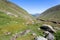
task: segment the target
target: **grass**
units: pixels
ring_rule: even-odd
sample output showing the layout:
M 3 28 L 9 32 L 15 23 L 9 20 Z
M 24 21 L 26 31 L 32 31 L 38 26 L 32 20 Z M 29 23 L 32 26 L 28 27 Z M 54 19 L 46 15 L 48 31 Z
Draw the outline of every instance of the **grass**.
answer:
M 28 14 L 29 13 L 25 11 L 25 10 L 18 6 L 13 3 L 9 2 L 10 1 L 6 2 L 8 1 L 3 1 L 1 0 L 0 3 L 0 40 L 10 40 L 10 39 L 12 36 L 13 35 L 16 33 L 18 33 L 22 31 L 26 31 L 24 30 L 29 29 L 33 31 L 29 33 L 28 34 L 17 38 L 16 40 L 34 40 L 34 36 L 31 35 L 32 33 L 33 32 L 37 34 L 37 36 L 41 35 L 42 37 L 43 35 L 41 30 L 38 30 L 38 29 L 41 25 L 45 23 L 48 24 L 47 22 L 43 22 L 37 23 L 37 22 L 32 16 Z M 13 16 L 5 14 L 8 12 L 10 12 L 12 14 L 18 15 L 18 17 Z M 11 32 L 11 34 L 7 35 L 4 34 L 7 32 Z M 34 24 L 32 24 L 32 21 L 34 21 Z M 53 25 L 55 24 L 50 23 L 49 24 Z M 56 12 L 55 15 L 58 15 L 56 13 L 58 12 Z M 60 19 L 59 15 L 56 17 L 59 17 Z M 48 19 L 48 18 L 49 17 L 45 18 Z M 59 12 L 60 12 L 60 11 L 59 10 Z M 51 13 L 51 15 L 52 15 L 52 14 Z M 28 24 L 27 25 L 27 23 L 28 23 Z
M 60 30 L 58 30 L 55 35 L 56 39 L 56 40 L 60 40 Z
M 38 34 L 37 31 L 39 30 L 35 30 L 39 27 L 38 26 L 37 24 L 33 24 L 32 26 L 32 21 L 36 22 L 36 21 L 32 16 L 27 13 L 29 12 L 27 12 L 23 9 L 20 7 L 19 7 L 13 3 L 12 3 L 8 1 L 9 2 L 2 0 L 4 1 L 1 0 L 0 3 L 0 40 L 9 40 L 12 36 L 13 34 L 23 31 L 27 29 L 31 29 L 33 31 Z M 23 39 L 27 40 L 27 38 L 30 40 L 32 39 L 32 36 L 29 34 L 25 35 L 27 36 L 23 36 L 16 39 L 17 40 L 25 40 Z M 8 12 L 15 15 L 18 15 L 18 17 L 13 16 L 9 15 L 7 15 Z M 7 33 L 6 32 L 10 32 L 12 33 L 8 35 L 4 35 Z M 31 19 L 32 19 L 32 20 L 31 21 Z M 28 24 L 27 25 L 27 23 L 28 23 Z
M 33 40 L 34 38 L 35 37 L 30 34 L 28 34 L 26 35 L 18 38 L 15 40 Z
M 41 32 L 36 29 L 40 26 L 37 26 L 37 24 L 25 26 L 25 25 L 19 23 L 17 24 L 13 23 L 15 24 L 12 23 L 8 25 L 6 25 L 3 27 L 1 27 L 0 34 L 0 40 L 7 40 L 11 39 L 9 38 L 13 36 L 11 35 L 19 32 L 22 31 L 23 31 L 27 29 L 31 29 L 32 31 L 33 32 L 34 32 L 38 35 L 42 34 L 40 33 Z M 22 40 L 23 39 L 27 40 L 28 37 L 29 40 L 33 39 L 31 34 L 28 34 L 28 35 L 20 37 L 21 38 L 17 38 L 17 40 Z M 11 32 L 11 34 L 6 36 L 4 33 L 6 32 Z M 4 38 L 5 39 L 3 39 L 3 38 Z

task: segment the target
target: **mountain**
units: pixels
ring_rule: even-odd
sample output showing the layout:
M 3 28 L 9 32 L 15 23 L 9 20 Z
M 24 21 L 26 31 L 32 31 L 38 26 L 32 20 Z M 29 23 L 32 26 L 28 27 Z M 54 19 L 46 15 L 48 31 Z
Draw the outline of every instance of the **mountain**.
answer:
M 59 40 L 60 38 L 60 4 L 58 5 L 57 5 L 48 9 L 45 11 L 37 18 L 40 22 L 40 23 L 44 24 L 48 24 L 52 26 L 55 30 L 56 31 L 55 36 L 56 38 L 54 39 Z
M 35 21 L 36 22 L 34 18 L 29 14 L 28 13 L 27 11 L 26 11 L 22 8 L 11 2 L 7 0 L 0 0 L 0 40 L 10 40 L 11 37 L 15 35 L 14 34 L 18 33 L 19 32 L 23 31 L 29 28 L 32 23 L 33 25 Z M 34 25 L 34 27 L 35 27 L 35 26 Z M 32 27 L 31 26 L 31 28 L 32 28 Z
M 41 14 L 37 13 L 36 14 L 32 14 L 32 16 L 37 17 Z
M 58 5 L 57 5 L 48 9 L 41 14 L 38 18 L 39 19 L 45 20 L 52 21 L 60 22 L 60 4 Z

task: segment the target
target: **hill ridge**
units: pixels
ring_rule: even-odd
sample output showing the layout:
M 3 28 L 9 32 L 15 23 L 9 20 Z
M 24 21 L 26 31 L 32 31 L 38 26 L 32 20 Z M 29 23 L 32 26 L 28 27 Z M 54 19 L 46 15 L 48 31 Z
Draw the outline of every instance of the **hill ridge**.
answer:
M 60 22 L 60 15 L 59 17 L 60 13 L 60 5 L 57 5 L 53 7 L 48 9 L 41 14 L 38 18 L 46 20 L 57 21 L 55 22 Z

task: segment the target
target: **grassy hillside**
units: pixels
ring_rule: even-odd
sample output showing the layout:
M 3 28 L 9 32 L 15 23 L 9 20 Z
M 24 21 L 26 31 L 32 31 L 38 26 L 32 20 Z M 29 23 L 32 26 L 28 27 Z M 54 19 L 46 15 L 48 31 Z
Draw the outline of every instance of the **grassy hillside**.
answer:
M 42 23 L 47 24 L 49 24 L 55 27 L 60 27 L 60 5 L 56 5 L 56 6 L 50 8 L 43 12 L 37 19 L 41 20 L 42 22 L 40 23 L 44 24 Z
M 56 31 L 55 36 L 56 40 L 60 40 L 60 4 L 58 5 L 57 5 L 48 9 L 45 11 L 40 15 L 39 16 L 38 18 L 37 18 L 40 23 L 43 24 L 48 24 L 52 26 Z
M 49 20 L 60 22 L 60 5 L 57 5 L 53 7 L 48 9 L 39 16 L 40 19 Z
M 44 23 L 49 24 L 53 26 L 58 27 L 60 26 L 60 5 L 56 5 L 56 6 L 50 8 L 43 12 L 37 19 L 38 19 L 44 22 L 41 23 Z
M 0 40 L 10 40 L 11 37 L 15 34 L 19 32 L 26 30 L 26 29 L 30 29 L 36 32 L 37 33 L 36 29 L 39 27 L 37 27 L 37 24 L 34 23 L 37 21 L 32 16 L 28 14 L 29 13 L 20 7 L 13 3 L 10 2 L 6 0 L 0 0 Z M 26 35 L 26 38 L 27 38 L 27 36 L 29 36 L 30 37 L 30 34 L 29 35 Z M 17 38 L 16 40 L 20 40 L 20 38 Z M 24 38 L 24 35 L 22 39 L 26 39 Z M 29 40 L 30 38 L 28 38 Z M 36 27 L 37 27 L 37 28 Z M 31 37 L 32 37 L 32 36 Z

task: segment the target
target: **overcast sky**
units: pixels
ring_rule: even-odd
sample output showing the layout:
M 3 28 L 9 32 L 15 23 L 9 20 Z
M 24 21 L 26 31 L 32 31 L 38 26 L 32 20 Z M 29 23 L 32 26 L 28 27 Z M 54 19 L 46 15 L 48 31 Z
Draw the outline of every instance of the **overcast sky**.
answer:
M 60 0 L 9 0 L 12 2 L 16 4 L 24 9 L 31 14 L 34 14 L 39 13 L 39 14 L 43 12 L 47 9 L 56 5 L 60 4 Z

